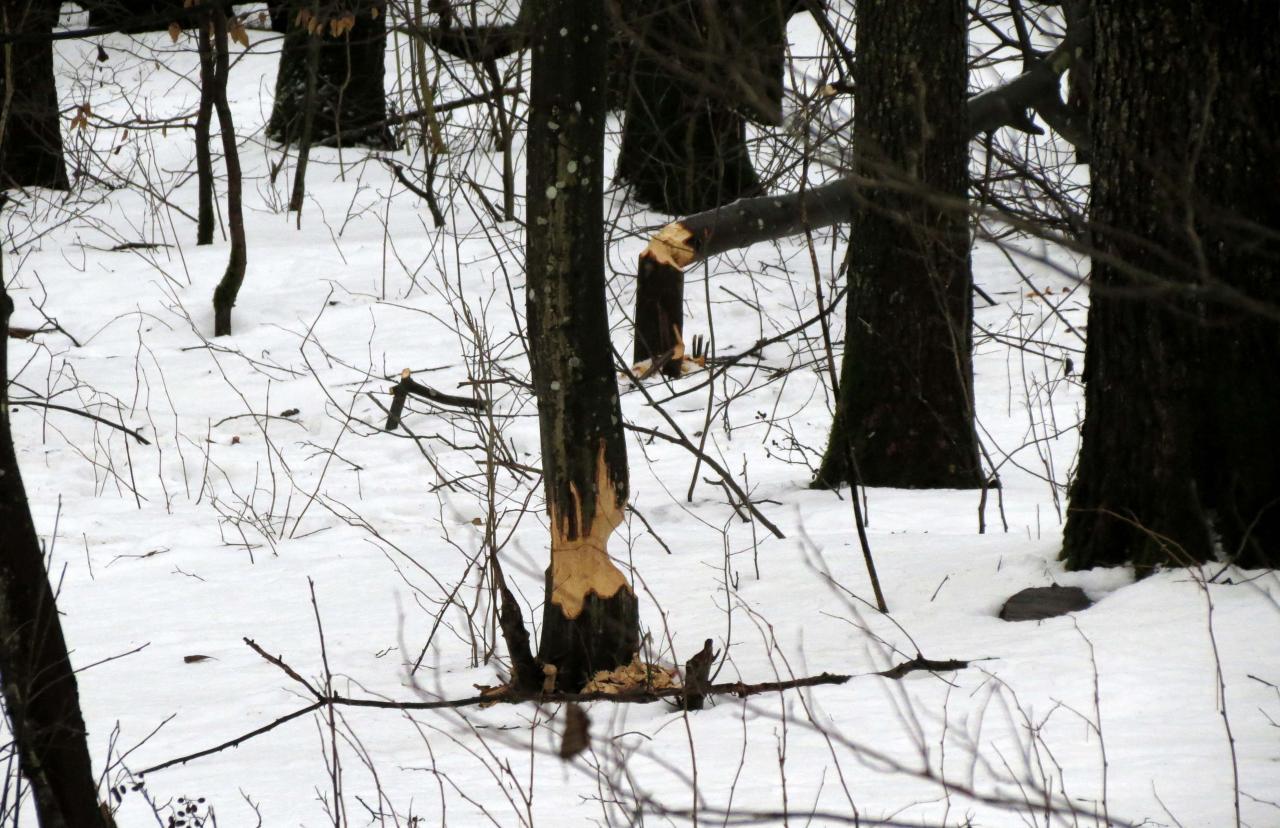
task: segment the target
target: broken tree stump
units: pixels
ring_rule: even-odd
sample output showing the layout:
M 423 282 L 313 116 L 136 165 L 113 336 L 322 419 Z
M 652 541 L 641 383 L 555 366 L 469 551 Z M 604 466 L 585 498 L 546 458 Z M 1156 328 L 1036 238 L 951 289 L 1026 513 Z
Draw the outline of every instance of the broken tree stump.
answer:
M 710 670 L 720 652 L 713 650 L 713 639 L 707 638 L 701 650 L 685 662 L 682 708 L 688 710 L 702 710 L 705 696 L 710 687 Z

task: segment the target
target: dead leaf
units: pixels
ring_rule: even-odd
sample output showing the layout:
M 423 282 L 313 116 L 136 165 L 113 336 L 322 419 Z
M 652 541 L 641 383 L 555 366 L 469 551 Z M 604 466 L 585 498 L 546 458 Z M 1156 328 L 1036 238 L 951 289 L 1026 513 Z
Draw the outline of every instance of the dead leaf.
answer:
M 250 43 L 246 28 L 241 20 L 237 18 L 232 18 L 229 25 L 228 33 L 231 40 L 249 49 Z
M 590 721 L 589 717 L 581 707 L 575 703 L 570 702 L 565 709 L 566 722 L 559 757 L 566 761 L 571 759 L 589 747 L 590 742 L 589 729 Z
M 213 660 L 213 657 L 199 654 L 194 654 L 192 655 L 188 655 L 184 657 L 184 663 L 190 664 L 193 663 L 197 663 L 209 660 Z
M 172 21 L 168 27 L 168 33 L 173 43 L 176 43 L 180 38 L 182 31 L 182 27 L 178 21 Z
M 71 129 L 78 129 L 82 130 L 88 127 L 88 117 L 91 113 L 91 107 L 87 102 L 77 107 L 76 113 L 73 117 L 70 125 Z

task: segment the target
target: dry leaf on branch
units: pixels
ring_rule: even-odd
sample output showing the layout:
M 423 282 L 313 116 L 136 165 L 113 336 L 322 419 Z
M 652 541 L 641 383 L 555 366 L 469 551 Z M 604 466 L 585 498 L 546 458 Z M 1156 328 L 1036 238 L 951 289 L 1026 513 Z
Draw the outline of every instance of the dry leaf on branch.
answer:
M 578 704 L 570 702 L 565 708 L 565 727 L 559 757 L 565 760 L 569 760 L 587 748 L 590 743 L 589 728 L 590 720 L 588 715 Z
M 91 107 L 87 102 L 78 106 L 76 112 L 71 121 L 70 126 L 72 130 L 78 129 L 82 130 L 88 127 L 88 118 L 91 113 Z
M 229 22 L 228 34 L 231 40 L 246 48 L 250 47 L 250 43 L 245 24 L 238 18 L 232 18 Z

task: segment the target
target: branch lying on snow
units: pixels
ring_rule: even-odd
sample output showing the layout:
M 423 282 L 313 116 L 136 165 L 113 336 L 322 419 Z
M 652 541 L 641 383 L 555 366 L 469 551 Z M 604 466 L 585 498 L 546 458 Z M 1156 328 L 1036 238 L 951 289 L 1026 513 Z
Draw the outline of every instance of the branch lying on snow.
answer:
M 411 379 L 409 368 L 402 372 L 400 381 L 392 388 L 393 400 L 385 427 L 388 432 L 398 427 L 405 402 L 409 394 L 442 405 L 449 405 L 482 412 L 485 408 L 485 402 L 474 398 L 445 394 Z
M 898 680 L 915 671 L 945 672 L 963 669 L 969 666 L 970 661 L 954 659 L 942 660 L 936 660 L 925 658 L 922 653 L 887 670 L 872 674 L 892 679 Z
M 532 694 L 505 690 L 456 699 L 444 699 L 436 701 L 395 701 L 375 699 L 360 699 L 321 693 L 279 657 L 269 655 L 251 639 L 245 638 L 245 643 L 261 656 L 305 688 L 314 701 L 265 725 L 215 746 L 152 766 L 140 772 L 140 776 L 181 764 L 235 747 L 293 720 L 327 707 L 342 706 L 408 711 L 416 710 L 451 709 L 499 704 L 588 702 L 595 701 L 634 704 L 654 703 L 666 699 L 683 700 L 686 694 L 685 687 L 671 687 L 641 691 L 614 693 L 605 692 L 573 693 L 553 692 Z M 733 695 L 742 698 L 754 695 L 812 686 L 845 684 L 852 676 L 824 673 L 815 676 L 755 684 L 736 682 L 721 683 L 698 688 L 701 696 Z
M 683 273 L 688 267 L 708 257 L 749 245 L 847 221 L 858 206 L 860 182 L 852 175 L 824 185 L 782 195 L 747 198 L 669 223 L 652 238 L 638 260 L 633 363 L 639 363 L 674 348 L 683 326 Z M 1026 59 L 1023 74 L 967 99 L 970 134 L 974 137 L 1007 126 L 1034 134 L 1044 134 L 1027 113 L 1033 108 L 1064 138 L 1080 149 L 1088 148 L 1088 137 L 1060 96 L 1059 79 L 1072 65 L 1079 50 L 1086 48 L 1092 36 L 1091 27 L 1077 25 L 1051 53 Z M 683 366 L 670 359 L 663 370 L 669 377 L 683 374 Z M 827 87 L 833 93 L 852 91 L 845 83 Z

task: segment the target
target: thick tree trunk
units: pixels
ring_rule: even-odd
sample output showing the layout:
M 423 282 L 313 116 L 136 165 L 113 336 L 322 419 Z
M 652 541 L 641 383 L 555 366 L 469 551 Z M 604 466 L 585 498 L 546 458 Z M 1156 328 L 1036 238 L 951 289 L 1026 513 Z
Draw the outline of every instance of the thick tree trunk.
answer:
M 607 53 L 608 23 L 603 4 L 548 0 L 537 5 L 533 27 L 527 187 L 527 319 L 532 376 L 538 402 L 545 490 L 551 525 L 551 564 L 548 571 L 539 660 L 557 668 L 556 687 L 577 691 L 594 672 L 628 663 L 638 649 L 638 603 L 627 579 L 608 557 L 607 540 L 623 518 L 628 489 L 626 448 L 610 348 L 600 346 L 609 341 L 602 244 L 604 127 L 606 115 L 606 89 L 599 72 Z
M 664 0 L 661 6 L 623 4 L 620 52 L 624 57 L 611 63 L 626 76 L 612 79 L 612 87 L 625 90 L 623 136 L 617 171 L 618 179 L 629 184 L 633 198 L 658 210 L 674 214 L 696 212 L 760 193 L 762 187 L 753 167 L 746 141 L 746 113 L 765 123 L 780 123 L 785 28 L 794 4 L 780 0 L 751 0 L 744 2 Z
M 226 270 L 214 293 L 215 336 L 232 335 L 232 311 L 245 276 L 247 265 L 247 247 L 242 209 L 242 174 L 231 111 L 227 99 L 227 91 L 229 67 L 227 19 L 221 9 L 216 9 L 211 13 L 212 19 L 214 56 L 214 91 L 213 102 L 218 118 L 227 176 L 227 215 L 231 249 Z
M 34 186 L 63 190 L 68 188 L 56 86 L 53 70 L 53 54 L 51 41 L 37 41 L 8 43 L 0 48 L 0 188 Z M 5 33 L 49 36 L 57 21 L 60 4 L 54 0 L 0 0 L 0 12 Z
M 361 0 L 341 7 L 332 3 L 307 3 L 296 7 L 285 39 L 278 71 L 274 104 L 266 130 L 269 138 L 286 144 L 300 140 L 307 111 L 309 69 L 308 64 L 309 40 L 321 38 L 315 73 L 314 110 L 311 139 L 315 145 L 359 131 L 354 143 L 372 147 L 391 148 L 391 134 L 386 128 L 362 129 L 383 124 L 386 118 L 385 67 L 386 37 L 385 7 L 381 4 Z
M 930 4 L 901 3 L 896 0 L 862 0 L 858 7 L 855 128 L 859 149 L 857 174 L 867 182 L 860 194 L 865 203 L 854 211 L 851 232 L 845 347 L 836 412 L 828 447 L 814 486 L 835 487 L 859 477 L 865 485 L 922 488 L 965 488 L 983 485 L 978 445 L 973 423 L 970 244 L 967 211 L 954 205 L 966 197 L 969 126 L 966 107 L 966 6 L 963 0 Z
M 1280 132 L 1280 87 L 1259 79 L 1280 77 L 1280 17 L 1243 0 L 1178 4 L 1139 0 L 1127 4 L 1096 2 L 1091 225 L 1095 245 L 1086 358 L 1086 410 L 1077 476 L 1071 489 L 1063 555 L 1071 568 L 1134 563 L 1142 573 L 1156 566 L 1226 558 L 1248 566 L 1280 566 L 1280 435 L 1274 418 L 1280 409 L 1280 274 L 1280 194 L 1274 182 L 1275 141 Z
M 7 337 L 0 334 L 0 686 L 23 773 L 31 787 L 38 821 L 43 828 L 92 828 L 105 825 L 86 742 L 84 721 L 80 709 L 76 682 L 20 474 L 8 418 Z M 0 273 L 0 332 L 6 331 L 13 307 Z
M 89 23 L 91 27 L 109 26 L 126 33 L 138 33 L 152 31 L 165 31 L 175 20 L 183 28 L 192 28 L 198 24 L 198 15 L 184 11 L 184 3 L 179 0 L 80 0 L 80 4 L 89 11 Z

